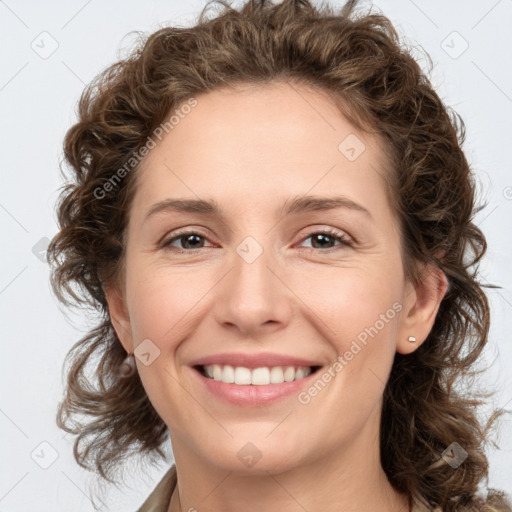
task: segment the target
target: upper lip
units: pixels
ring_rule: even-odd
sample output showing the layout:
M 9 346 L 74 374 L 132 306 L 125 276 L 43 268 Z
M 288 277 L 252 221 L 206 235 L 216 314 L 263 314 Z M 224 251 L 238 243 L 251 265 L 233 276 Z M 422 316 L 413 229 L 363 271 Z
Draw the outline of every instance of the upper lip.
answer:
M 317 361 L 311 360 L 285 355 L 269 353 L 248 354 L 238 353 L 220 353 L 200 358 L 191 362 L 189 366 L 202 366 L 218 364 L 219 365 L 230 365 L 236 367 L 244 367 L 253 369 L 261 367 L 286 366 L 302 367 L 321 366 L 322 364 Z

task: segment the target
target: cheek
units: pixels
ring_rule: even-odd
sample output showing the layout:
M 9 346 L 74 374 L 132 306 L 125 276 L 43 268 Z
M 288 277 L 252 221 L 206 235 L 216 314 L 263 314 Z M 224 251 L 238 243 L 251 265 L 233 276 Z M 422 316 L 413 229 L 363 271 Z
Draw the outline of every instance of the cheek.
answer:
M 127 291 L 130 319 L 135 345 L 147 337 L 159 345 L 163 342 L 167 345 L 184 334 L 189 321 L 190 315 L 208 290 L 207 281 L 199 273 L 181 268 L 167 268 L 155 265 L 141 263 L 137 266 L 134 265 L 127 275 Z
M 127 270 L 127 295 L 129 299 L 130 322 L 135 347 L 149 338 L 158 349 L 160 354 L 150 345 L 151 363 L 147 366 L 141 362 L 137 363 L 141 381 L 154 408 L 167 425 L 171 425 L 178 430 L 188 421 L 190 396 L 180 384 L 179 346 L 194 330 L 197 325 L 197 312 L 201 306 L 201 299 L 211 287 L 203 274 L 182 268 L 173 268 L 141 261 Z M 170 412 L 180 410 L 180 421 L 176 422 L 176 417 Z
M 342 268 L 333 268 L 330 276 L 323 279 L 314 279 L 311 274 L 307 280 L 310 285 L 302 287 L 304 293 L 301 297 L 305 305 L 315 312 L 325 325 L 325 329 L 334 345 L 342 349 L 346 349 L 351 340 L 359 337 L 363 343 L 368 329 L 372 331 L 372 337 L 382 334 L 386 336 L 396 322 L 400 305 L 396 303 L 400 293 L 397 279 L 393 279 L 391 268 L 387 275 L 369 268 L 360 269 Z
M 309 280 L 315 286 L 309 286 L 303 302 L 317 313 L 316 326 L 334 349 L 333 362 L 337 359 L 338 363 L 336 373 L 335 395 L 341 399 L 358 396 L 356 401 L 364 409 L 371 409 L 382 392 L 394 359 L 398 321 L 402 305 L 397 299 L 400 295 L 399 290 L 399 275 L 395 280 L 393 269 L 383 272 L 376 268 L 357 269 L 339 268 L 334 270 L 330 280 Z M 343 407 L 350 408 L 352 401 L 348 400 Z

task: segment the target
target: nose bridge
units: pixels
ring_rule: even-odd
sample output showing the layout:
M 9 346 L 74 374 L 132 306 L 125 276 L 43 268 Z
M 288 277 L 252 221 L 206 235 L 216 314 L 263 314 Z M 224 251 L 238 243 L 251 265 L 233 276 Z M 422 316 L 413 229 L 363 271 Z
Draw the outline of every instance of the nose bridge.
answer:
M 232 293 L 237 296 L 246 307 L 250 307 L 251 303 L 256 308 L 261 309 L 264 304 L 270 304 L 275 296 L 275 277 L 268 267 L 272 265 L 274 259 L 268 237 L 263 240 L 263 235 L 258 236 L 258 240 L 253 236 L 249 235 L 242 240 L 235 249 L 236 254 L 233 258 L 233 263 L 234 267 L 233 271 L 231 287 Z
M 274 274 L 271 269 L 275 268 L 278 260 L 272 252 L 271 235 L 263 233 L 255 236 L 249 235 L 242 239 L 234 249 L 233 256 L 230 261 L 231 270 L 224 279 L 216 298 L 216 312 L 217 320 L 221 323 L 228 323 L 237 325 L 240 330 L 246 333 L 270 321 L 279 322 L 287 322 L 290 310 L 289 297 L 287 297 L 286 288 Z

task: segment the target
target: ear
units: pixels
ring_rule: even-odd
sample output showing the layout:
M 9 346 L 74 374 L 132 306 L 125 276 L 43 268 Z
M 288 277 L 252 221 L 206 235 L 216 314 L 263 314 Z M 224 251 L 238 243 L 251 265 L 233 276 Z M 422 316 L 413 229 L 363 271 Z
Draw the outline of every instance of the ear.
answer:
M 128 353 L 132 354 L 134 350 L 130 320 L 127 310 L 126 303 L 124 299 L 123 294 L 117 287 L 113 286 L 104 289 L 112 324 L 116 332 L 117 336 L 124 348 Z
M 444 272 L 436 264 L 428 264 L 423 267 L 418 284 L 408 282 L 402 303 L 404 307 L 398 331 L 397 352 L 404 354 L 408 354 L 416 350 L 425 340 L 433 327 L 440 304 L 446 293 L 448 286 L 448 281 Z M 410 336 L 416 337 L 416 342 L 411 344 L 408 340 Z

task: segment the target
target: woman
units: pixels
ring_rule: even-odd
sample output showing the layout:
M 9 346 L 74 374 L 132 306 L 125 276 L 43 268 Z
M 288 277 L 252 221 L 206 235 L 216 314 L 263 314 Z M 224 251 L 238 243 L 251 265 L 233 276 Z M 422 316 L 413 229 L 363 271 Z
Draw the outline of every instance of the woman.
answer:
M 65 398 L 58 409 L 58 426 L 78 435 L 74 450 L 78 463 L 111 482 L 125 456 L 134 453 L 165 457 L 162 448 L 169 432 L 175 463 L 138 511 L 421 511 L 512 510 L 502 493 L 491 490 L 484 499 L 476 489 L 489 473 L 483 447 L 498 412 L 483 426 L 477 420 L 478 395 L 460 393 L 488 339 L 489 305 L 474 268 L 486 251 L 485 235 L 471 222 L 475 209 L 472 175 L 463 151 L 464 124 L 444 106 L 415 60 L 403 49 L 389 19 L 377 14 L 355 15 L 356 1 L 348 1 L 338 14 L 328 6 L 315 7 L 306 0 L 286 0 L 278 5 L 250 0 L 237 10 L 220 1 L 225 11 L 208 20 L 204 11 L 193 28 L 164 28 L 151 35 L 126 59 L 111 66 L 84 92 L 79 105 L 79 120 L 65 136 L 65 157 L 75 173 L 58 206 L 60 230 L 48 249 L 54 289 L 63 302 L 95 305 L 102 315 L 101 323 L 72 348 Z M 70 424 L 79 412 L 93 416 L 87 423 Z

